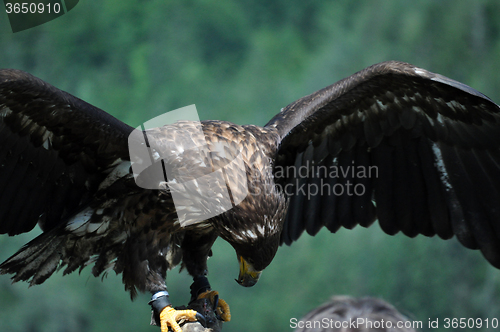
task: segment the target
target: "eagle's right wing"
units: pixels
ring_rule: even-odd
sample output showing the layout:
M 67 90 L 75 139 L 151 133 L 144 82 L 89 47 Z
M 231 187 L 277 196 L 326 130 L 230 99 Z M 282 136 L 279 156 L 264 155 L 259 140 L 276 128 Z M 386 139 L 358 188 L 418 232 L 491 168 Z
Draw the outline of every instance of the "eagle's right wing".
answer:
M 50 230 L 67 217 L 76 212 L 97 190 L 100 183 L 120 160 L 129 159 L 127 137 L 134 129 L 101 110 L 65 92 L 58 89 L 27 73 L 17 70 L 0 70 L 0 233 L 7 233 L 13 235 L 29 231 L 39 222 L 43 230 Z

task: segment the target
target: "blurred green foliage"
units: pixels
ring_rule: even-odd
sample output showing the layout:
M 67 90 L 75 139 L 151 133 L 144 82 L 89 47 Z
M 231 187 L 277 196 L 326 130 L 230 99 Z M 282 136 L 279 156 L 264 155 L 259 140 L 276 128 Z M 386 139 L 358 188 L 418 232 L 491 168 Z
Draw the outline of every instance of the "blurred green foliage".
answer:
M 0 67 L 23 69 L 107 111 L 134 126 L 170 110 L 195 103 L 202 119 L 217 119 L 262 125 L 287 104 L 374 63 L 392 59 L 406 61 L 464 82 L 500 102 L 500 5 L 498 0 L 455 1 L 451 0 L 393 1 L 228 1 L 188 0 L 176 1 L 154 0 L 134 2 L 104 0 L 100 1 L 81 1 L 71 12 L 47 24 L 15 34 L 11 34 L 6 14 L 0 13 Z M 500 318 L 500 272 L 488 265 L 479 253 L 465 250 L 456 240 L 444 241 L 422 237 L 410 240 L 402 235 L 386 236 L 376 225 L 369 229 L 341 230 L 335 235 L 323 230 L 315 238 L 305 235 L 294 245 L 280 249 L 274 262 L 264 273 L 259 284 L 251 289 L 242 288 L 234 282 L 238 269 L 234 252 L 228 244 L 218 240 L 214 248 L 214 257 L 209 261 L 211 284 L 231 306 L 234 320 L 224 326 L 224 331 L 288 331 L 290 318 L 300 317 L 335 294 L 383 297 L 413 319 L 422 321 L 425 328 L 429 319 L 460 318 Z M 0 276 L 0 331 L 53 332 L 158 331 L 149 325 L 148 295 L 143 295 L 134 303 L 130 302 L 119 277 L 111 275 L 102 282 L 85 269 L 80 276 L 55 274 L 41 286 L 29 288 L 24 283 L 11 285 L 8 276 Z M 190 277 L 175 270 L 169 273 L 168 283 L 174 305 L 187 303 Z M 14 238 L 0 237 L 0 260 L 4 260 L 35 235 L 31 233 Z

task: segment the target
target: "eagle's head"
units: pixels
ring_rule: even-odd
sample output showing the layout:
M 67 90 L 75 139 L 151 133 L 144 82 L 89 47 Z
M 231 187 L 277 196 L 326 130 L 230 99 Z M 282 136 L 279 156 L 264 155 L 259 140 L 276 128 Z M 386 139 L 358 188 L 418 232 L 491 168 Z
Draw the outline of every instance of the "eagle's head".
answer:
M 239 263 L 239 275 L 236 281 L 241 285 L 245 287 L 251 287 L 257 283 L 263 270 L 271 263 L 276 253 L 280 243 L 280 237 L 278 233 L 270 236 L 261 236 L 255 241 L 244 243 L 236 243 L 232 244 L 235 249 Z
M 229 213 L 225 214 L 225 222 L 220 224 L 220 236 L 225 240 L 232 245 L 236 252 L 239 263 L 239 275 L 237 281 L 241 286 L 250 287 L 256 284 L 262 272 L 272 261 L 281 243 L 281 231 L 282 231 L 286 205 L 284 200 L 280 197 L 272 203 L 276 205 L 272 213 L 266 214 L 262 214 L 258 207 L 263 208 L 265 205 L 252 205 L 253 210 L 249 210 L 244 204 L 235 208 Z M 268 209 L 261 210 L 268 212 Z

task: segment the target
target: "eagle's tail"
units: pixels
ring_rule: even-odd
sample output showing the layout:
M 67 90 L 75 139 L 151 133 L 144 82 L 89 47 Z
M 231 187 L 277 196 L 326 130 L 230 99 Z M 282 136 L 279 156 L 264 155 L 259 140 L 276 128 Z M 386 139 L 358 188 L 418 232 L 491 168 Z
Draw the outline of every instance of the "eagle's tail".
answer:
M 89 265 L 95 263 L 91 273 L 96 277 L 115 268 L 117 258 L 123 246 L 121 242 L 117 242 L 120 238 L 114 237 L 110 239 L 105 237 L 105 233 L 99 235 L 89 236 L 78 234 L 74 231 L 68 231 L 66 226 L 62 226 L 43 233 L 25 245 L 16 253 L 0 265 L 0 274 L 12 274 L 12 282 L 28 281 L 30 286 L 42 283 L 56 271 L 64 267 L 63 276 L 76 270 L 80 270 Z
M 62 255 L 62 248 L 66 238 L 59 236 L 54 230 L 40 235 L 30 242 L 25 245 L 16 253 L 0 265 L 0 274 L 13 274 L 12 278 L 13 282 L 24 281 L 29 281 L 30 285 L 35 285 L 43 282 L 54 273 L 61 263 Z

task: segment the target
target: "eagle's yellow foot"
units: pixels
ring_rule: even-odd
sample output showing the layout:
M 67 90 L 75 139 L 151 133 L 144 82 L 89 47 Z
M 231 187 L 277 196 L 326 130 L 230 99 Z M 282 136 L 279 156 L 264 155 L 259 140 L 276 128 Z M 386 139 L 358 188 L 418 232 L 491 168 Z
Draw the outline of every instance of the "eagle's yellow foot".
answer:
M 160 313 L 161 332 L 168 332 L 169 326 L 175 332 L 182 332 L 181 327 L 180 329 L 179 323 L 183 323 L 185 321 L 194 321 L 198 320 L 196 316 L 197 312 L 193 310 L 177 310 L 171 307 L 172 306 L 168 306 L 163 309 Z
M 214 310 L 216 313 L 223 321 L 228 322 L 230 321 L 231 317 L 229 306 L 224 300 L 220 299 L 217 291 L 215 291 L 210 290 L 202 293 L 198 296 L 198 299 L 206 298 L 217 307 Z

